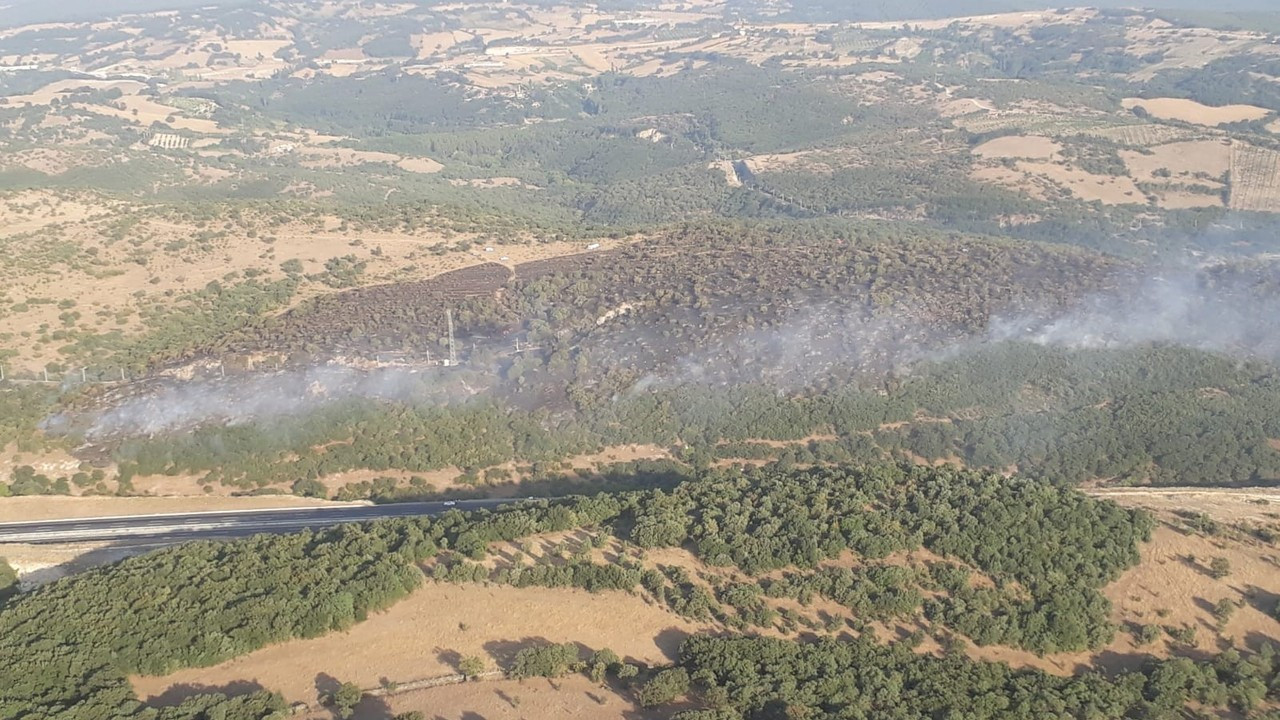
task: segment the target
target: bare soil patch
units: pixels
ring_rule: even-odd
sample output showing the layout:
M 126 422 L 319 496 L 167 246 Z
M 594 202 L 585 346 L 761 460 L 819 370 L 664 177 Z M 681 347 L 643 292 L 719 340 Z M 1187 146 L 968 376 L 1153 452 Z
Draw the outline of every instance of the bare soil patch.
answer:
M 717 170 L 723 173 L 727 184 L 731 187 L 741 187 L 742 183 L 734 169 L 732 161 L 714 161 L 708 165 L 709 169 Z
M 491 188 L 510 187 L 517 187 L 536 188 L 536 186 L 528 185 L 519 179 L 514 177 L 491 177 L 487 178 L 463 179 L 456 178 L 450 179 L 449 184 L 460 187 Z
M 746 159 L 744 164 L 754 173 L 762 173 L 783 171 L 800 167 L 815 169 L 819 167 L 828 171 L 832 170 L 822 158 L 830 158 L 830 152 L 825 150 L 821 152 L 815 151 L 803 151 L 788 153 L 758 155 Z
M 437 173 L 445 167 L 440 163 L 429 158 L 421 157 L 404 157 L 396 163 L 397 167 L 410 172 L 429 174 Z

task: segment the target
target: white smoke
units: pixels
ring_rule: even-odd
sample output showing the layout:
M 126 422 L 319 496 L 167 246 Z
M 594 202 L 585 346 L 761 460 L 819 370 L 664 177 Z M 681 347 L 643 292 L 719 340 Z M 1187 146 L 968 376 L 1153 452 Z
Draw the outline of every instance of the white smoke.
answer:
M 861 304 L 826 302 L 811 306 L 786 319 L 713 342 L 688 354 L 650 364 L 649 372 L 627 392 L 632 394 L 687 385 L 769 384 L 781 394 L 813 387 L 835 377 L 905 375 L 920 361 L 940 361 L 996 343 L 1021 342 L 1076 349 L 1102 349 L 1154 344 L 1177 345 L 1234 356 L 1280 361 L 1280 297 L 1273 284 L 1260 292 L 1256 276 L 1227 274 L 1216 279 L 1202 271 L 1188 270 L 1135 279 L 1123 291 L 1086 297 L 1069 309 L 1017 311 L 991 317 L 985 330 L 975 334 L 938 320 L 924 307 L 899 306 L 871 313 Z M 125 397 L 88 418 L 51 417 L 44 427 L 63 431 L 74 424 L 90 442 L 117 437 L 170 433 L 209 424 L 232 426 L 305 414 L 338 402 L 360 398 L 428 402 L 487 391 L 497 383 L 497 367 L 458 369 L 448 383 L 428 369 L 388 367 L 366 370 L 339 365 L 324 366 L 208 381 L 174 382 L 133 397 Z M 482 390 L 470 390 L 469 378 Z
M 1064 314 L 1056 315 L 1021 314 L 992 320 L 986 340 L 990 342 L 1017 341 L 1075 349 L 1115 348 L 1155 344 L 1183 346 L 1232 356 L 1280 360 L 1280 297 L 1260 295 L 1243 282 L 1229 282 L 1223 285 L 1207 285 L 1202 275 L 1192 272 L 1177 272 L 1148 278 L 1137 283 L 1134 290 L 1124 296 L 1110 295 L 1089 298 Z
M 1019 342 L 1073 349 L 1111 349 L 1147 345 L 1175 345 L 1237 357 L 1280 361 L 1280 296 L 1257 291 L 1254 279 L 1229 275 L 1211 283 L 1208 274 L 1194 270 L 1172 270 L 1162 274 L 1134 278 L 1123 290 L 1087 296 L 1067 308 L 1020 310 L 990 317 L 985 331 L 974 335 L 935 319 L 918 307 L 893 307 L 867 317 L 861 311 L 828 303 L 803 310 L 780 324 L 747 332 L 687 355 L 646 376 L 630 390 L 634 393 L 688 384 L 727 385 L 744 382 L 768 383 L 783 391 L 806 386 L 831 376 L 832 372 L 906 376 L 920 360 L 944 361 L 996 343 Z
M 781 393 L 807 387 L 830 377 L 836 370 L 856 367 L 867 374 L 902 373 L 913 363 L 926 357 L 942 343 L 958 339 L 958 330 L 925 322 L 922 309 L 902 307 L 870 316 L 864 308 L 827 302 L 805 308 L 783 322 L 742 333 L 726 341 L 714 342 L 669 364 L 667 368 L 647 374 L 631 389 L 632 393 L 691 384 L 726 386 L 747 383 L 768 383 Z
M 232 426 L 305 414 L 337 402 L 359 398 L 380 399 L 406 399 L 429 391 L 429 379 L 418 370 L 405 368 L 382 368 L 366 371 L 338 365 L 326 365 L 293 370 L 215 380 L 176 382 L 137 397 L 127 398 L 94 415 L 84 433 L 86 439 L 92 441 L 112 436 L 155 435 L 211 424 Z M 66 418 L 54 417 L 45 425 L 53 427 L 66 422 Z

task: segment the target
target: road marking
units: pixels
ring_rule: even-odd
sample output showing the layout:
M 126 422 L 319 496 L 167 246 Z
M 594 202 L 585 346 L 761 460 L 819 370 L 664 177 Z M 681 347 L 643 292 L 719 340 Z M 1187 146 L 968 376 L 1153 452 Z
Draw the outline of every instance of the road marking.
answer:
M 338 525 L 441 514 L 460 507 L 479 508 L 495 508 L 506 504 L 523 502 L 517 499 L 501 498 L 377 505 L 355 504 L 344 506 L 256 509 L 178 514 L 173 513 L 132 516 L 110 516 L 98 518 L 71 518 L 48 521 L 0 524 L 0 543 L 40 543 L 106 541 L 122 539 L 172 536 L 175 543 L 203 533 L 216 537 L 219 531 L 247 535 L 282 529 L 316 529 Z M 276 519 L 260 517 L 269 512 L 285 515 Z M 222 520 L 210 522 L 211 516 L 220 516 Z

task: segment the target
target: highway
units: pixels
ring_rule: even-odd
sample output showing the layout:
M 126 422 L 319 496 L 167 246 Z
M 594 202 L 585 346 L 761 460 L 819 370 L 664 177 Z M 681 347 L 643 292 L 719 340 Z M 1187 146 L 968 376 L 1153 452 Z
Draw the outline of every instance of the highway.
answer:
M 172 543 L 201 538 L 230 538 L 270 532 L 281 533 L 353 522 L 361 522 L 387 518 L 441 514 L 451 509 L 468 510 L 496 507 L 518 501 L 485 499 L 444 502 L 423 502 L 380 505 L 363 505 L 246 510 L 63 519 L 32 522 L 0 523 L 0 544 L 16 543 L 45 544 L 79 542 L 133 542 L 145 540 L 151 543 Z

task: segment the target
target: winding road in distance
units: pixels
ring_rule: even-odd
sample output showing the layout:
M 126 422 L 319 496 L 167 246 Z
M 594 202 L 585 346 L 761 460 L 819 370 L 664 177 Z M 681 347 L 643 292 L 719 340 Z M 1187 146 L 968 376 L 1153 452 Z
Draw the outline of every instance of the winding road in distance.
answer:
M 175 543 L 202 538 L 230 538 L 270 532 L 283 533 L 346 523 L 410 516 L 439 515 L 451 509 L 468 510 L 492 508 L 521 501 L 517 499 L 468 500 L 331 507 L 311 507 L 120 516 L 0 523 L 0 544 L 13 543 L 41 544 L 116 541 L 128 542 L 145 540 L 152 544 Z

